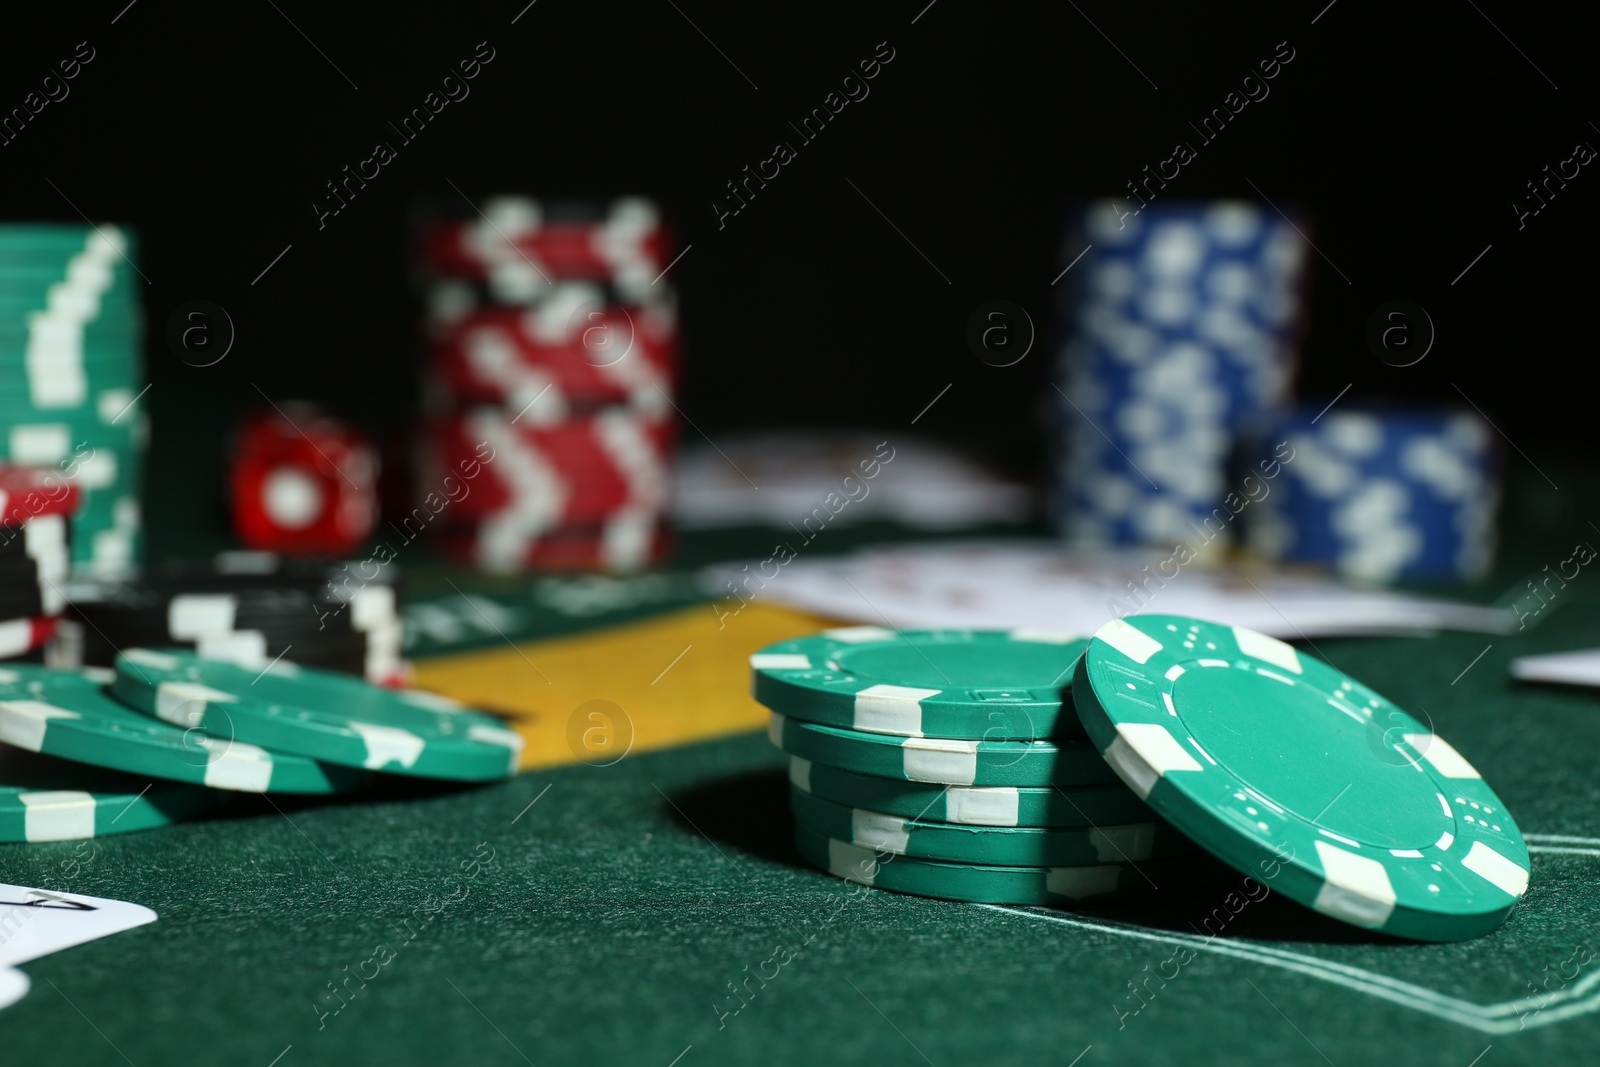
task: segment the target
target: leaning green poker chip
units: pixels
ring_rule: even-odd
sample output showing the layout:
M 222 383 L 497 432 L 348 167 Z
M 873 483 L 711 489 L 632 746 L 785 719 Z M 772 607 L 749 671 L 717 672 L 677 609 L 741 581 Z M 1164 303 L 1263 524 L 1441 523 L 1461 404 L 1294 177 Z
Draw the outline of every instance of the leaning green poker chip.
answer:
M 1138 615 L 1110 622 L 1094 634 L 1075 682 L 1075 704 L 1090 737 L 1124 781 L 1160 815 L 1234 868 L 1268 883 L 1289 898 L 1351 925 L 1421 940 L 1461 940 L 1491 932 L 1506 918 L 1527 889 L 1530 858 L 1521 834 L 1501 802 L 1472 766 L 1441 738 L 1374 691 L 1272 636 L 1183 617 Z
M 769 715 L 769 739 L 787 753 L 831 766 L 874 776 L 945 785 L 1024 786 L 1113 784 L 1118 778 L 1088 741 L 980 741 L 938 738 L 899 737 L 840 729 L 786 718 L 775 711 Z
M 882 853 L 872 848 L 832 839 L 797 821 L 794 843 L 805 859 L 838 878 L 913 895 L 978 903 L 1070 906 L 1090 901 L 1151 895 L 1166 884 L 1174 890 L 1194 884 L 1193 859 L 1079 866 L 1041 867 L 956 864 Z
M 1073 669 L 1087 641 L 1081 637 L 1030 630 L 1000 631 L 896 631 L 870 625 L 829 630 L 767 647 L 750 657 L 755 700 L 791 718 L 855 730 L 900 736 L 987 740 L 1025 740 L 1060 736 L 1081 737 L 1081 727 L 1068 705 Z
M 883 852 L 948 862 L 1006 866 L 1094 866 L 1194 854 L 1199 848 L 1162 821 L 1071 829 L 970 827 L 909 818 L 836 804 L 791 786 L 791 806 L 796 820 L 826 837 Z
M 794 787 L 839 804 L 918 820 L 987 827 L 1089 827 L 1152 821 L 1154 812 L 1122 784 L 1096 786 L 1027 788 L 1000 786 L 943 786 L 906 782 L 857 774 L 793 756 L 789 761 L 789 780 Z
M 292 752 L 323 762 L 406 775 L 465 781 L 487 781 L 514 776 L 520 763 L 522 737 L 490 717 L 435 694 L 379 688 L 357 677 L 278 660 L 263 670 L 217 659 L 205 659 L 191 652 L 128 649 L 117 654 L 114 694 L 137 710 L 174 725 L 234 737 L 278 751 Z
M 160 827 L 197 815 L 213 804 L 216 793 L 203 787 L 165 781 L 154 782 L 44 756 L 7 745 L 0 745 L 0 842 L 35 842 L 79 840 Z
M 364 773 L 267 750 L 232 739 L 217 737 L 158 722 L 125 706 L 106 691 L 113 672 L 98 669 L 62 670 L 9 664 L 0 670 L 0 741 L 25 749 L 104 768 L 235 791 L 325 794 L 357 788 L 367 780 Z

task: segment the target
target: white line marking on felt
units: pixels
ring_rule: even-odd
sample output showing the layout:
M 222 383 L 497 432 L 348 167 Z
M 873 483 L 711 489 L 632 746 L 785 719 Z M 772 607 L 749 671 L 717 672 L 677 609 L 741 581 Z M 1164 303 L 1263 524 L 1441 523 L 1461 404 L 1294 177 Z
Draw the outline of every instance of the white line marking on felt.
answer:
M 1024 918 L 1143 941 L 1180 946 L 1275 967 L 1325 981 L 1485 1033 L 1502 1034 L 1544 1026 L 1600 1010 L 1600 971 L 1593 972 L 1564 990 L 1489 1004 L 1481 1004 L 1364 969 L 1251 942 L 1221 942 L 1199 936 L 1163 933 L 1008 906 L 977 904 L 973 906 Z M 1550 848 L 1531 843 L 1537 839 L 1554 837 L 1595 846 L 1594 855 L 1600 855 L 1600 838 L 1569 837 L 1565 835 L 1527 835 L 1531 852 L 1574 852 L 1568 848 Z

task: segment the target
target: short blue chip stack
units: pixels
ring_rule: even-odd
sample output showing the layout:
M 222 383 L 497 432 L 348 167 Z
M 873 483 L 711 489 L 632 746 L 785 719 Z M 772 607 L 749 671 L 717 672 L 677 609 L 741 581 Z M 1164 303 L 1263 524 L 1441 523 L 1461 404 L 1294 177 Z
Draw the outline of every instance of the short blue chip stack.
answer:
M 1497 439 L 1483 418 L 1467 410 L 1359 407 L 1346 400 L 1326 412 L 1311 406 L 1286 418 L 1269 437 L 1274 445 L 1285 442 L 1292 448 L 1271 491 L 1248 515 L 1248 547 L 1268 557 L 1329 565 L 1345 577 L 1372 582 L 1411 580 L 1476 580 L 1485 576 L 1493 558 L 1500 463 Z
M 1290 223 L 1266 206 L 1227 202 L 1148 204 L 1135 215 L 1109 201 L 1090 204 L 1077 218 L 1063 249 L 1063 264 L 1082 256 L 1064 275 L 1060 393 L 1051 397 L 1057 413 L 1057 524 L 1069 541 L 1087 544 L 1163 543 L 1192 537 L 1190 524 L 1210 518 L 1227 493 L 1228 456 L 1244 431 L 1282 412 L 1289 395 L 1307 244 Z
M 135 239 L 129 230 L 114 225 L 66 224 L 0 224 L 0 464 L 51 468 L 80 488 L 82 502 L 72 521 L 72 553 L 75 570 L 94 575 L 117 575 L 138 564 L 141 535 L 139 477 L 147 430 L 140 398 L 144 387 L 140 355 L 142 331 Z

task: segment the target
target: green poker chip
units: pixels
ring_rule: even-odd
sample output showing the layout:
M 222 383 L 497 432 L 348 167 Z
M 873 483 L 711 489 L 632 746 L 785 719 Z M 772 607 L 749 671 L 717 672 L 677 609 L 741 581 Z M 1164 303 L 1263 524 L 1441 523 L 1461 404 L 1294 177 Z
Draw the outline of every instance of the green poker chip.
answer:
M 489 781 L 513 776 L 519 768 L 523 738 L 497 720 L 432 693 L 383 689 L 351 675 L 276 661 L 263 671 L 226 661 L 201 658 L 192 652 L 127 649 L 116 655 L 115 695 L 132 707 L 163 722 L 232 737 L 281 752 L 291 752 L 326 763 L 413 776 L 466 781 Z
M 1072 787 L 946 786 L 899 781 L 858 774 L 792 756 L 789 761 L 789 780 L 793 787 L 838 804 L 917 820 L 986 827 L 1089 827 L 1154 821 L 1154 812 L 1122 784 Z
M 1007 866 L 1094 866 L 1194 854 L 1199 848 L 1162 821 L 1077 828 L 983 828 L 920 820 L 837 804 L 791 786 L 791 807 L 797 821 L 823 836 L 881 852 L 947 862 Z
M 880 777 L 946 785 L 1020 786 L 1083 785 L 1114 783 L 1119 779 L 1087 741 L 986 741 L 917 737 L 899 737 L 842 729 L 789 719 L 774 711 L 769 716 L 769 737 L 773 744 L 789 754 L 834 767 Z
M 785 716 L 826 725 L 897 736 L 987 740 L 1027 740 L 1062 736 L 1081 737 L 1081 728 L 1069 705 L 1074 666 L 1087 642 L 1081 637 L 1037 631 L 897 631 L 868 625 L 830 630 L 767 647 L 751 656 L 754 699 Z
M 1491 932 L 1504 921 L 1528 887 L 1528 849 L 1505 806 L 1472 766 L 1443 739 L 1371 689 L 1275 638 L 1251 630 L 1174 616 L 1138 615 L 1110 622 L 1094 634 L 1075 682 L 1074 702 L 1090 737 L 1120 777 L 1160 815 L 1229 865 L 1325 915 L 1359 927 L 1427 941 L 1461 940 Z
M 234 791 L 322 794 L 346 791 L 362 785 L 368 777 L 364 773 L 264 749 L 236 740 L 183 729 L 154 720 L 122 704 L 107 691 L 113 672 L 93 669 L 63 670 L 8 664 L 0 669 L 0 741 L 27 750 L 118 771 Z
M 1200 873 L 1210 874 L 1193 859 L 1079 866 L 1044 867 L 956 864 L 884 853 L 849 842 L 831 839 L 802 823 L 795 824 L 795 846 L 806 860 L 838 878 L 908 894 L 977 903 L 1073 906 L 1095 901 L 1150 896 L 1165 886 L 1172 890 L 1191 887 Z
M 7 745 L 0 745 L 0 842 L 35 842 L 79 840 L 160 827 L 200 814 L 213 804 L 217 793 L 202 787 L 165 781 L 156 782 L 43 756 Z

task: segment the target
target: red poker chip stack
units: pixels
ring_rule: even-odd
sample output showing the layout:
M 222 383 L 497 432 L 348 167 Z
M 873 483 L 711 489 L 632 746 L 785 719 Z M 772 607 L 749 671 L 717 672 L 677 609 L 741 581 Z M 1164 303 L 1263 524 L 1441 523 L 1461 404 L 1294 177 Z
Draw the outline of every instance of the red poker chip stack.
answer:
M 235 439 L 230 476 L 230 496 L 235 533 L 246 547 L 297 556 L 336 556 L 353 552 L 368 541 L 377 519 L 378 459 L 376 448 L 354 428 L 308 404 L 288 403 L 249 416 L 240 428 Z
M 649 201 L 629 198 L 595 209 L 503 196 L 486 201 L 474 219 L 436 223 L 421 233 L 420 256 L 428 287 L 428 427 L 421 442 L 418 491 L 445 502 L 431 527 L 442 550 L 490 571 L 636 569 L 659 560 L 668 547 L 663 524 L 677 423 L 673 397 L 680 359 L 675 297 L 663 275 L 672 262 L 672 241 Z
M 80 504 L 79 488 L 53 469 L 0 466 L 0 660 L 40 659 L 56 628 L 57 619 L 66 606 L 66 587 L 70 565 L 70 519 Z

